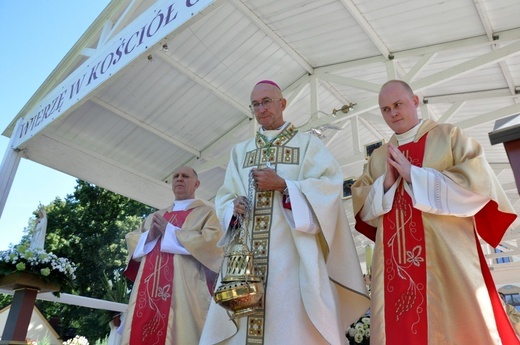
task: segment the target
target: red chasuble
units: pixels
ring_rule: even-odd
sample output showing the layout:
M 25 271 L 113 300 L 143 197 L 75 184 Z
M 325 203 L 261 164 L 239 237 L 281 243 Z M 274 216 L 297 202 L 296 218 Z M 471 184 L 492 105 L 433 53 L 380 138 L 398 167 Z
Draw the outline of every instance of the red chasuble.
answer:
M 392 210 L 384 216 L 383 225 L 384 260 L 385 264 L 384 283 L 386 338 L 386 345 L 417 344 L 428 344 L 427 281 L 426 273 L 427 262 L 424 231 L 422 219 L 422 212 L 414 208 L 411 198 L 405 191 L 402 181 L 395 194 Z M 477 238 L 475 245 L 478 252 L 483 276 L 491 301 L 498 330 L 503 344 L 519 344 L 501 304 L 480 245 Z M 422 167 L 424 149 L 427 136 L 426 134 L 416 143 L 410 143 L 399 146 L 399 150 L 405 155 L 414 166 Z
M 496 338 L 497 334 L 490 318 L 494 319 L 502 345 L 520 344 L 502 306 L 481 247 L 477 234 L 492 246 L 497 246 L 509 225 L 515 220 L 516 216 L 501 195 L 492 198 L 473 218 L 474 244 L 480 263 L 474 261 L 474 256 L 466 262 L 455 262 L 457 269 L 462 269 L 464 264 L 469 263 L 472 274 L 461 274 L 460 278 L 449 272 L 450 283 L 435 281 L 435 269 L 442 269 L 437 265 L 449 264 L 450 257 L 438 257 L 438 253 L 426 251 L 427 246 L 442 245 L 442 241 L 449 241 L 451 237 L 447 232 L 438 238 L 431 235 L 443 233 L 442 224 L 446 224 L 449 231 L 457 231 L 455 226 L 451 226 L 448 219 L 436 226 L 429 228 L 432 224 L 423 223 L 424 218 L 431 222 L 432 217 L 413 208 L 412 201 L 400 183 L 395 194 L 391 212 L 383 216 L 378 229 L 362 221 L 356 213 L 356 229 L 375 242 L 377 231 L 383 231 L 377 235 L 378 264 L 383 263 L 383 267 L 378 267 L 377 275 L 374 280 L 378 285 L 374 300 L 378 315 L 374 314 L 373 323 L 373 334 L 381 341 L 381 345 L 408 344 L 429 344 L 446 343 L 450 337 L 454 343 L 463 344 L 465 334 L 472 335 L 473 344 L 486 344 L 491 343 L 487 339 Z M 399 146 L 399 150 L 405 154 L 413 165 L 419 167 L 423 166 L 437 167 L 436 157 L 430 157 L 431 161 L 427 162 L 424 152 L 432 152 L 432 148 L 426 149 L 427 135 L 430 139 L 428 145 L 438 139 L 438 134 L 433 131 L 423 136 L 417 143 L 410 143 Z M 475 277 L 479 282 L 478 291 L 469 291 L 470 297 L 462 304 L 464 309 L 453 310 L 449 301 L 464 296 L 463 285 L 477 273 L 475 269 L 480 269 L 484 284 L 480 284 L 480 277 Z M 489 315 L 488 301 L 481 288 L 486 288 L 491 304 L 493 315 Z M 485 179 L 486 171 L 474 172 Z M 441 153 L 451 147 L 440 145 Z M 479 157 L 469 157 L 469 162 L 473 160 L 478 163 Z M 464 224 L 463 230 L 468 232 L 470 224 Z M 486 339 L 479 339 L 475 334 L 486 335 Z M 375 176 L 378 176 L 381 167 L 377 167 Z M 455 250 L 456 246 L 454 243 L 448 250 Z M 472 324 L 479 325 L 479 328 L 471 329 Z M 471 242 L 464 242 L 465 247 L 471 246 Z M 463 166 L 466 162 L 453 162 Z M 471 303 L 475 303 L 475 310 L 471 309 Z M 446 303 L 437 305 L 441 301 Z
M 172 302 L 172 298 L 174 271 L 174 254 L 161 252 L 160 250 L 161 238 L 156 244 L 151 252 L 147 254 L 141 263 L 143 271 L 139 282 L 137 299 L 132 322 L 131 330 L 130 345 L 140 345 L 145 344 L 154 345 L 158 344 L 162 345 L 165 344 L 168 327 L 168 318 Z M 181 228 L 186 218 L 191 210 L 167 212 L 164 216 L 166 220 L 173 225 Z
M 428 344 L 427 304 L 426 295 L 426 259 L 424 230 L 422 220 L 422 212 L 414 208 L 411 198 L 404 189 L 402 180 L 397 189 L 391 211 L 384 216 L 383 225 L 384 258 L 385 266 L 384 278 L 385 296 L 385 324 L 393 327 L 386 327 L 386 345 L 415 344 Z M 399 150 L 405 155 L 414 166 L 422 167 L 424 148 L 427 134 L 417 143 L 411 143 L 399 146 Z

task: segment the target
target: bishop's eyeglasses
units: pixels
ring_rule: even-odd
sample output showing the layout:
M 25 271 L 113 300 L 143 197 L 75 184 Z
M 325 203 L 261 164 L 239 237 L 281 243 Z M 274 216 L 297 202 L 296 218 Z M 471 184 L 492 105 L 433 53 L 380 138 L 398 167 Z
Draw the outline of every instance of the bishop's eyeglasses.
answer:
M 268 109 L 272 107 L 274 101 L 279 101 L 283 99 L 277 99 L 265 98 L 260 102 L 256 102 L 256 101 L 249 105 L 249 107 L 253 113 L 259 111 L 261 105 L 264 109 Z

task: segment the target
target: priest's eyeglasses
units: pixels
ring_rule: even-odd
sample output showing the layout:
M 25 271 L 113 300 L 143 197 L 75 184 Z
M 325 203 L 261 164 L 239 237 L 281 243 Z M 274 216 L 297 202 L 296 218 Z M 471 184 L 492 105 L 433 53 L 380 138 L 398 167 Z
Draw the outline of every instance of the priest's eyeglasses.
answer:
M 252 102 L 252 103 L 249 107 L 253 113 L 259 111 L 261 105 L 264 109 L 268 109 L 272 107 L 274 101 L 279 101 L 283 99 L 276 99 L 266 98 L 259 102 Z

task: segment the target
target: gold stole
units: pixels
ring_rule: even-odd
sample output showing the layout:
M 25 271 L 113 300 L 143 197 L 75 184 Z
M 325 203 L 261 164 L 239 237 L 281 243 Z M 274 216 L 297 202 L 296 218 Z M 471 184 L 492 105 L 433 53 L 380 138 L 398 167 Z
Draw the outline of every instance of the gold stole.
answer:
M 256 273 L 262 278 L 264 285 L 264 295 L 257 308 L 257 313 L 249 316 L 247 321 L 246 342 L 247 345 L 256 345 L 263 344 L 265 320 L 265 300 L 267 296 L 267 291 L 269 255 L 269 242 L 273 211 L 274 191 L 255 191 L 251 234 L 252 238 L 252 248 Z M 256 142 L 257 148 L 251 151 L 246 153 L 243 169 L 247 169 L 253 167 L 264 168 L 270 164 L 271 169 L 277 170 L 277 164 L 299 164 L 299 148 L 284 146 L 296 135 L 297 131 L 293 125 L 289 124 L 282 132 L 270 142 L 264 137 L 257 135 Z

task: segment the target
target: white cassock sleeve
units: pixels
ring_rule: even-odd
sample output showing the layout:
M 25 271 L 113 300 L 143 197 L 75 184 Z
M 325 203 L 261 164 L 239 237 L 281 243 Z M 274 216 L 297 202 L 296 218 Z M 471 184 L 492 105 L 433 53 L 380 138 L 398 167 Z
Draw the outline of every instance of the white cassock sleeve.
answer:
M 414 207 L 424 212 L 441 215 L 448 215 L 462 217 L 468 217 L 474 215 L 488 203 L 490 199 L 484 196 L 475 193 L 460 186 L 440 172 L 434 169 L 428 168 L 421 168 L 412 166 L 411 173 L 412 184 L 406 184 L 405 188 L 412 198 Z
M 182 229 L 169 223 L 168 222 L 161 244 L 161 251 L 169 253 L 176 254 L 191 255 L 182 245 L 178 240 L 176 236 L 176 232 Z
M 181 245 L 176 236 L 175 232 L 180 230 L 180 228 L 168 223 L 166 228 L 165 233 L 162 237 L 161 246 L 161 251 L 174 254 L 190 255 L 190 253 Z M 133 259 L 137 259 L 142 257 L 146 255 L 152 251 L 157 242 L 161 237 L 159 237 L 150 242 L 146 243 L 147 235 L 148 237 L 149 230 L 142 234 L 138 242 L 135 250 L 133 255 Z
M 462 217 L 474 216 L 490 199 L 463 188 L 458 185 L 443 174 L 435 169 L 411 166 L 411 184 L 405 182 L 405 190 L 411 196 L 414 207 L 424 212 L 442 215 L 448 215 Z M 389 190 L 385 194 L 383 189 L 384 174 L 375 181 L 371 190 L 359 215 L 363 221 L 367 222 L 387 213 L 391 209 L 397 186 L 401 178 L 399 178 Z
M 360 212 L 360 217 L 363 221 L 368 222 L 377 218 L 384 214 L 388 213 L 391 209 L 393 202 L 394 196 L 401 178 L 397 179 L 396 181 L 386 193 L 384 193 L 384 181 L 385 175 L 382 175 L 374 182 L 365 202 L 363 207 Z
M 315 223 L 313 214 L 305 198 L 305 197 L 292 181 L 285 180 L 289 194 L 289 198 L 291 205 L 291 210 L 282 207 L 282 198 L 280 198 L 280 206 L 285 217 L 291 229 L 311 234 L 316 234 L 319 230 Z

